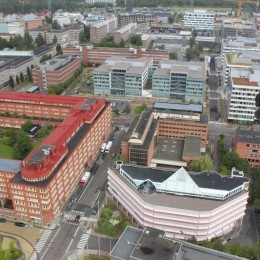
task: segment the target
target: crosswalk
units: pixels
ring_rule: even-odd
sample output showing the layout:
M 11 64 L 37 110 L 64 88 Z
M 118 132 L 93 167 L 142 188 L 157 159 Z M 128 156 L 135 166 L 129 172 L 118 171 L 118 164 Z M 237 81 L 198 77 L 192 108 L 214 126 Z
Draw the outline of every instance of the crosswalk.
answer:
M 64 214 L 64 219 L 66 219 L 66 223 L 68 221 L 74 221 L 77 215 L 80 215 L 78 214 Z M 87 217 L 81 217 L 79 221 L 80 222 L 86 221 L 86 220 L 90 218 Z
M 90 233 L 87 233 L 83 234 L 77 246 L 77 249 L 84 249 L 90 236 L 91 228 L 88 232 Z
M 38 254 L 42 249 L 48 239 L 52 232 L 52 230 L 45 230 L 37 244 L 36 243 L 35 249 Z

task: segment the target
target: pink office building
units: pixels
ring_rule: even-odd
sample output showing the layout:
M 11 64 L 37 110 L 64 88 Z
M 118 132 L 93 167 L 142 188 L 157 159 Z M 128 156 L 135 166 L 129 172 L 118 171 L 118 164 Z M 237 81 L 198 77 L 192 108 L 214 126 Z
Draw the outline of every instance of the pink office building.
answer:
M 245 212 L 248 196 L 249 179 L 236 175 L 236 171 L 232 172 L 231 177 L 224 177 L 215 172 L 188 173 L 183 167 L 176 171 L 167 169 L 151 168 L 129 165 L 123 165 L 117 169 L 108 169 L 108 195 L 129 218 L 136 224 L 143 227 L 148 226 L 165 231 L 167 237 L 179 239 L 187 239 L 193 236 L 199 241 L 207 240 L 227 234 L 241 225 Z

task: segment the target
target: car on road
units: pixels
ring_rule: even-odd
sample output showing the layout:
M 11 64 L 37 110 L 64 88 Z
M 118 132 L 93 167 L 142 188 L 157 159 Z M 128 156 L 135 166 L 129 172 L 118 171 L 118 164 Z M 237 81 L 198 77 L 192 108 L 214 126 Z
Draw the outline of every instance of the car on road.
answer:
M 77 215 L 74 220 L 75 222 L 79 222 L 79 221 L 81 217 L 80 215 Z
M 27 225 L 25 223 L 19 222 L 15 222 L 15 225 L 21 227 L 25 227 Z
M 5 223 L 7 220 L 4 218 L 0 218 L 0 222 L 3 223 Z
M 115 158 L 116 154 L 117 153 L 113 153 L 112 156 L 112 158 Z

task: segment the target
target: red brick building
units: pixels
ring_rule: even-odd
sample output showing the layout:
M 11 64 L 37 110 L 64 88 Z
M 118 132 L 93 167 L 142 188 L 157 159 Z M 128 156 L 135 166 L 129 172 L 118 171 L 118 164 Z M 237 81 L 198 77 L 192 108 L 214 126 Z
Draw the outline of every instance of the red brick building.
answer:
M 248 160 L 251 167 L 259 167 L 260 165 L 260 131 L 243 130 L 238 128 L 235 135 L 234 144 L 234 149 L 237 154 L 242 158 Z
M 81 63 L 80 58 L 77 56 L 57 56 L 52 59 L 40 64 L 40 66 L 33 69 L 32 72 L 33 83 L 38 86 L 40 90 L 44 90 L 48 89 L 49 86 L 56 85 L 63 83 L 71 77 L 72 77 L 76 70 L 80 67 Z
M 99 150 L 101 145 L 110 132 L 111 124 L 111 104 L 102 99 L 85 98 L 62 96 L 1 92 L 0 95 L 0 108 L 1 113 L 9 112 L 11 114 L 25 114 L 36 117 L 57 118 L 64 119 L 49 136 L 45 139 L 41 145 L 34 150 L 21 162 L 13 160 L 4 159 L 0 159 L 0 198 L 9 203 L 11 209 L 6 210 L 10 216 L 34 222 L 42 222 L 46 223 L 53 220 L 71 194 L 85 168 L 95 157 Z

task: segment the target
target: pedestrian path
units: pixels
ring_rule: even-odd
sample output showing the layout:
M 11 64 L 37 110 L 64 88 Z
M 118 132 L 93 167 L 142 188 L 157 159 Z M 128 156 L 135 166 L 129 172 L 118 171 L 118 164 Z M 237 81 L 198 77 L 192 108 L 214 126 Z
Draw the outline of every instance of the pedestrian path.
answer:
M 38 254 L 41 251 L 44 246 L 46 242 L 50 236 L 52 232 L 52 230 L 45 230 L 37 244 L 36 243 L 35 249 Z
M 77 249 L 84 249 L 87 243 L 90 236 L 91 230 L 92 229 L 89 229 L 88 233 L 83 234 L 77 246 Z

